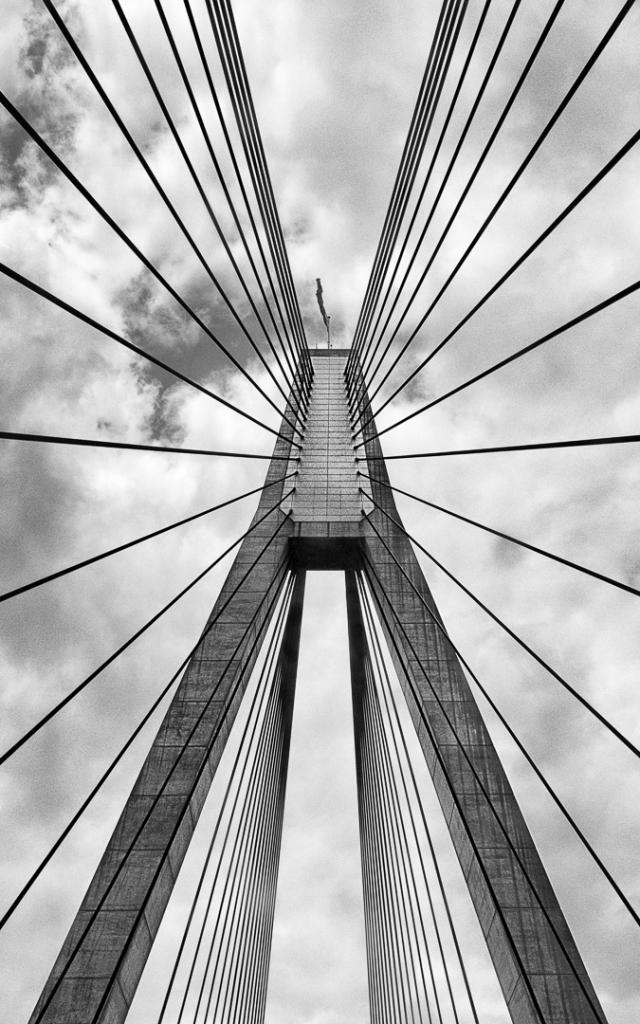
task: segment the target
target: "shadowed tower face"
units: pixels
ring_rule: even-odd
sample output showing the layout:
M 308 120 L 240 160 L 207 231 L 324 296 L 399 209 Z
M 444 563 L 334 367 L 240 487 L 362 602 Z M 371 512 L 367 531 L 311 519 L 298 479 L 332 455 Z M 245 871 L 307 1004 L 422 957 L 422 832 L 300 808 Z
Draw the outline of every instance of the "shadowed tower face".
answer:
M 342 569 L 346 577 L 371 1014 L 373 1022 L 401 1019 L 392 1007 L 390 973 L 401 958 L 388 927 L 388 880 L 380 850 L 387 839 L 379 811 L 382 781 L 371 740 L 372 710 L 379 706 L 365 617 L 370 597 L 396 671 L 514 1024 L 602 1024 L 605 1019 L 578 952 L 395 507 L 373 421 L 365 428 L 362 461 L 356 459 L 349 408 L 357 417 L 368 401 L 357 370 L 351 395 L 345 377 L 348 350 L 311 352 L 313 375 L 306 414 L 293 396 L 287 413 L 302 425 L 302 448 L 291 445 L 292 429 L 283 423 L 250 532 L 244 540 L 31 1019 L 56 1024 L 124 1021 L 252 671 L 274 616 L 272 688 L 268 721 L 275 737 L 257 804 L 262 824 L 253 852 L 254 873 L 269 894 L 255 911 L 241 941 L 268 954 L 272 926 L 305 575 L 313 569 Z M 252 1019 L 263 1020 L 267 986 L 263 957 L 245 960 L 245 991 L 252 993 Z M 215 1020 L 246 1020 L 242 1001 L 222 1008 Z M 299 472 L 294 494 L 282 467 Z M 359 464 L 367 469 L 367 478 L 358 475 Z

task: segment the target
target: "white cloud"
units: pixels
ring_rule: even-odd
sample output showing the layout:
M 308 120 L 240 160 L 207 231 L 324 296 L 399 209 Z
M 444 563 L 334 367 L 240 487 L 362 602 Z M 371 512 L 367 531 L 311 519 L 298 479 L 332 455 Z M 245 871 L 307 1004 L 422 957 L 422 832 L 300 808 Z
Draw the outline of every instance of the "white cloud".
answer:
M 238 3 L 236 14 L 310 344 L 324 340 L 313 292 L 321 275 L 337 343 L 350 343 L 436 17 L 427 4 Z M 332 578 L 309 582 L 290 790 L 267 1019 L 351 1024 L 367 1019 L 353 792 L 345 637 L 336 629 L 344 611 Z M 146 441 L 176 436 L 187 446 L 269 452 L 271 437 L 186 387 L 160 380 L 138 359 L 3 280 L 3 424 L 9 429 Z M 3 516 L 3 590 L 260 484 L 262 463 L 2 444 L 0 462 L 7 480 Z M 2 606 L 3 745 L 10 742 L 239 534 L 256 502 L 250 500 Z M 139 264 L 29 144 L 7 131 L 0 196 L 3 259 L 116 330 L 143 327 L 146 345 L 256 416 L 267 406 L 152 285 L 144 311 Z M 407 527 L 624 731 L 632 735 L 638 711 L 634 682 L 639 653 L 635 599 L 503 544 L 402 498 L 398 500 Z M 637 469 L 630 447 L 391 464 L 392 480 L 400 486 L 638 585 Z M 3 89 L 25 109 L 82 179 L 268 389 L 266 374 L 248 357 L 208 281 L 40 6 L 13 0 L 6 7 L 0 53 Z M 394 452 L 637 431 L 636 300 L 629 300 L 384 438 L 385 452 Z M 198 588 L 2 772 L 2 800 L 13 821 L 4 834 L 6 899 L 12 896 L 196 637 L 229 563 Z M 637 769 L 633 761 L 423 559 L 453 637 L 539 761 L 630 896 L 640 898 L 635 856 Z M 638 245 L 637 157 L 631 156 L 380 418 L 383 426 L 629 282 Z M 416 342 L 410 356 L 417 362 L 612 154 L 634 127 L 638 15 L 635 11 Z M 637 941 L 609 894 L 488 712 L 488 720 L 613 1024 L 635 1020 Z M 2 938 L 3 990 L 13 1020 L 28 1014 L 154 730 L 151 726 Z M 407 323 L 417 319 L 610 20 L 611 6 L 579 1 L 566 6 Z M 254 321 L 109 4 L 59 5 L 155 170 L 252 329 Z M 243 269 L 244 259 L 151 3 L 125 6 Z M 551 4 L 523 8 L 428 237 L 433 245 Z M 486 1018 L 498 1021 L 503 1010 L 424 771 L 428 803 Z M 170 959 L 205 839 L 198 836 L 131 1020 L 155 1020 L 145 1003 Z M 212 133 L 218 130 L 181 6 L 166 5 Z M 459 105 L 466 111 L 509 6 L 496 3 Z M 428 194 L 434 196 L 449 148 L 446 144 Z M 462 53 L 478 13 L 474 7 L 462 32 Z M 211 54 L 203 5 L 195 6 Z

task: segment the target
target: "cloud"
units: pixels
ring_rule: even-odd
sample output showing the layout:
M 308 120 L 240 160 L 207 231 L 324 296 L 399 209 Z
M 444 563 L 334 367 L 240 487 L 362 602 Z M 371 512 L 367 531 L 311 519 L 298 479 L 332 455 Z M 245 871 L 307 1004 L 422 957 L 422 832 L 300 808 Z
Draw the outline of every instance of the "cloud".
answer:
M 309 343 L 325 343 L 315 299 L 315 277 L 321 275 L 337 344 L 350 344 L 434 26 L 436 10 L 425 4 L 238 3 L 236 15 Z M 342 579 L 309 579 L 267 1020 L 348 1024 L 368 1020 Z M 269 453 L 272 437 L 3 279 L 2 402 L 4 428 Z M 4 118 L 1 184 L 2 259 L 275 427 L 277 417 L 29 141 Z M 255 486 L 265 473 L 260 463 L 2 443 L 4 589 L 20 584 Z M 251 499 L 1 606 L 3 746 L 12 741 L 241 533 L 255 504 Z M 8 3 L 0 54 L 5 90 L 267 392 L 278 394 L 40 4 Z M 634 670 L 640 653 L 634 599 L 399 497 L 405 525 L 624 732 L 631 734 L 638 715 Z M 606 449 L 390 463 L 393 483 L 638 586 L 637 467 L 630 445 Z M 637 300 L 631 298 L 383 438 L 386 453 L 630 432 L 638 425 Z M 7 900 L 13 895 L 196 638 L 229 564 L 228 559 L 5 768 L 0 783 L 8 823 L 3 843 Z M 442 575 L 421 557 L 451 634 L 628 893 L 638 892 L 633 823 L 637 821 L 637 769 L 632 759 Z M 629 282 L 638 246 L 637 157 L 631 154 L 379 418 L 383 427 Z M 585 84 L 388 383 L 397 385 L 616 150 L 635 127 L 636 11 Z M 637 943 L 624 916 L 480 697 L 479 701 L 613 1024 L 635 1020 Z M 258 344 L 265 348 L 258 326 L 110 5 L 59 4 L 62 13 Z M 157 725 L 151 724 L 3 937 L 3 990 L 12 1020 L 29 1013 Z M 613 16 L 607 5 L 566 4 L 402 331 L 406 338 Z M 437 239 L 551 4 L 521 9 L 408 285 L 409 291 Z M 152 4 L 126 10 L 248 282 L 253 279 Z M 484 1018 L 502 1022 L 505 1010 L 414 738 L 409 739 Z M 130 1018 L 142 1024 L 155 1019 L 159 978 L 166 977 L 216 811 L 212 800 L 190 852 Z M 494 4 L 416 227 L 421 225 L 506 16 L 507 4 Z M 181 5 L 171 5 L 169 15 L 245 228 L 250 232 Z M 437 133 L 480 8 L 471 6 L 433 131 Z M 203 5 L 194 5 L 209 53 L 214 54 Z M 217 62 L 211 61 L 224 108 L 232 120 Z

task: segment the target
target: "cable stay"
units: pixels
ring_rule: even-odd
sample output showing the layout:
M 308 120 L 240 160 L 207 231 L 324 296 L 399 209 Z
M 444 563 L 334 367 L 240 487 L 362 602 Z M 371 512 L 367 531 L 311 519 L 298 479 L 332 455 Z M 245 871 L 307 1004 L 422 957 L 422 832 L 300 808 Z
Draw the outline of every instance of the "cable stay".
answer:
M 256 822 L 263 840 L 265 822 L 272 824 L 274 819 L 268 794 L 270 779 L 272 791 L 274 756 L 283 755 L 283 721 L 275 711 L 277 701 L 270 699 L 270 705 L 263 719 L 261 733 L 243 809 L 241 820 L 227 865 L 227 870 L 222 900 L 210 949 L 210 953 L 202 982 L 201 991 L 195 1016 L 198 1016 L 216 935 L 224 904 L 224 897 L 231 881 L 231 891 L 235 880 L 240 877 L 244 885 L 246 878 L 244 870 L 248 848 L 256 850 L 255 840 L 257 835 Z M 188 992 L 193 974 L 191 969 L 183 997 L 178 1020 L 181 1021 Z M 211 892 L 213 894 L 222 862 L 222 855 L 219 862 Z M 226 904 L 222 937 L 225 938 L 225 930 L 228 917 L 228 904 Z M 282 827 L 282 811 L 279 824 L 275 830 L 280 846 L 280 831 Z M 249 846 L 243 842 L 247 834 L 248 824 L 250 837 Z M 201 940 L 206 926 L 206 918 L 201 933 Z M 208 1019 L 209 1005 L 204 1016 Z M 239 843 L 241 851 L 240 860 L 238 856 Z M 211 901 L 211 896 L 208 903 L 207 916 Z M 289 728 L 285 722 L 285 732 Z M 221 943 L 218 955 L 223 947 Z M 260 846 L 265 850 L 265 843 Z M 191 967 L 195 968 L 195 961 Z
M 371 704 L 367 709 L 369 713 L 367 727 L 375 736 L 371 758 L 373 774 L 379 776 L 377 783 L 378 791 L 382 790 L 387 804 L 386 813 L 378 812 L 380 823 L 391 837 L 393 847 L 401 846 L 401 861 L 406 893 L 406 900 L 412 919 L 414 941 L 419 965 L 421 964 L 420 941 L 415 921 L 414 906 L 418 913 L 425 952 L 429 950 L 415 875 L 405 824 L 402 816 L 396 779 L 391 768 L 388 741 L 384 731 L 380 707 L 374 684 L 368 690 Z M 447 992 L 454 1020 L 458 1024 L 460 1019 L 454 990 L 452 986 L 446 956 L 440 946 L 440 964 L 445 976 Z M 433 988 L 434 999 L 438 1015 L 442 1016 L 442 1005 L 445 1000 L 438 993 L 432 966 L 430 972 Z M 425 979 L 423 977 L 424 995 L 428 1013 L 430 1009 Z M 415 967 L 412 958 L 413 989 L 417 990 Z M 406 920 L 405 898 L 398 901 Z M 416 1008 L 420 1013 L 420 1001 L 416 993 Z M 407 994 L 410 1000 L 410 986 Z M 396 861 L 399 859 L 396 851 Z
M 160 0 L 153 0 L 166 37 L 188 97 L 211 161 L 215 169 L 217 177 L 226 199 L 240 237 L 244 237 L 236 210 L 230 195 L 223 172 L 214 149 L 192 86 L 189 79 L 172 31 Z M 286 373 L 273 345 L 268 331 L 257 309 L 231 250 L 225 239 L 225 250 L 241 282 L 247 298 L 264 334 L 271 351 L 282 373 Z
M 213 5 L 210 0 L 205 0 L 210 19 L 214 7 L 222 19 L 221 23 L 223 48 L 226 35 L 228 45 L 225 52 L 230 56 L 236 79 L 240 86 L 239 96 L 239 110 L 244 106 L 248 120 L 249 133 L 257 159 L 257 168 L 262 181 L 271 214 L 272 231 L 280 252 L 284 275 L 284 279 L 287 283 L 300 335 L 300 347 L 311 377 L 313 377 L 313 370 L 286 248 L 285 241 L 271 180 L 259 126 L 255 110 L 243 53 L 240 43 L 232 7 L 229 0 L 214 0 Z
M 218 996 L 222 990 L 232 935 L 237 938 L 242 917 L 238 901 L 241 893 L 245 892 L 252 861 L 256 854 L 257 842 L 264 833 L 264 824 L 273 818 L 273 798 L 268 791 L 273 789 L 273 774 L 281 748 L 277 710 L 278 679 L 272 679 L 269 689 L 269 699 L 264 716 L 240 814 L 237 819 L 232 847 L 226 865 L 226 873 L 218 911 L 210 939 L 194 1013 L 196 1020 L 204 999 L 214 951 L 218 947 L 214 963 L 204 1017 L 208 1019 L 212 999 L 218 982 Z M 180 1024 L 184 1014 L 209 916 L 224 860 L 222 852 L 211 887 L 207 907 L 196 946 L 176 1023 Z M 232 821 L 230 817 L 224 842 L 226 846 L 232 831 Z M 221 1019 L 215 1012 L 214 1019 Z M 273 657 L 270 668 L 273 673 Z
M 501 711 L 459 649 L 451 639 L 440 619 L 433 611 L 393 553 L 380 533 L 375 529 L 377 534 L 383 545 L 443 637 L 451 646 L 467 672 L 546 790 L 592 859 L 606 879 L 635 922 L 640 926 L 640 916 L 601 859 L 562 801 Z
M 431 741 L 439 765 L 447 784 L 485 883 L 492 897 L 496 912 L 501 922 L 510 945 L 512 954 L 524 981 L 528 996 L 542 1024 L 545 1020 L 537 996 L 522 962 L 521 956 L 509 929 L 501 906 L 485 866 L 478 854 L 477 844 L 467 822 L 456 791 L 451 784 L 449 772 L 434 736 L 432 727 L 425 713 L 414 683 L 397 647 L 392 626 L 381 602 L 383 595 L 396 624 L 421 671 L 438 705 L 440 712 L 454 736 L 466 764 L 473 774 L 475 782 L 512 855 L 528 885 L 532 895 L 556 941 L 574 978 L 596 1019 L 602 1024 L 606 1024 L 590 992 L 566 947 L 565 943 L 543 901 L 522 858 L 497 810 L 493 800 L 458 734 L 456 727 L 422 664 L 393 604 L 385 592 L 378 575 L 370 559 L 365 556 L 365 573 L 371 585 L 372 579 L 376 586 L 371 588 L 380 614 L 397 653 L 420 715 Z
M 181 519 L 168 525 L 124 543 L 15 588 L 0 594 L 0 603 L 4 602 L 111 556 L 131 548 L 150 539 L 160 536 L 181 526 L 201 518 L 264 490 L 264 485 L 258 487 L 211 507 Z M 297 475 L 297 469 L 287 475 L 274 480 L 270 486 L 280 483 Z M 289 493 L 293 493 L 294 487 Z
M 236 1020 L 232 1013 L 227 1014 L 230 994 L 234 992 L 239 967 L 246 958 L 244 948 L 248 922 L 255 904 L 256 892 L 260 887 L 256 880 L 264 870 L 269 859 L 273 842 L 273 825 L 275 821 L 277 832 L 280 819 L 279 799 L 280 795 L 279 776 L 283 753 L 283 738 L 278 727 L 280 723 L 275 719 L 274 736 L 269 743 L 259 786 L 254 788 L 252 812 L 248 825 L 240 835 L 240 857 L 232 857 L 233 866 L 225 884 L 231 881 L 218 950 L 209 988 L 204 1017 L 208 1019 L 215 992 L 216 994 L 212 1020 Z M 211 948 L 213 950 L 216 936 L 214 932 Z
M 231 791 L 235 784 L 235 793 L 229 813 L 218 862 L 210 889 L 191 963 L 176 1024 L 181 1023 L 208 922 L 216 887 L 225 858 L 234 820 L 245 778 L 249 772 L 244 798 L 235 828 L 238 834 L 249 808 L 248 798 L 258 767 L 261 750 L 264 745 L 276 691 L 273 679 L 274 662 L 282 640 L 282 634 L 293 586 L 293 577 L 289 577 L 259 678 L 255 689 L 234 760 L 220 810 L 203 865 L 157 1021 L 162 1024 L 171 996 L 205 880 Z M 254 742 L 260 721 L 261 729 L 254 747 Z M 243 760 L 240 772 L 238 772 L 241 756 Z M 232 853 L 230 859 L 235 860 Z
M 593 447 L 622 444 L 636 443 L 640 442 L 640 434 L 606 436 L 604 437 L 542 442 L 535 442 L 522 444 L 446 450 L 429 452 L 418 452 L 390 455 L 380 455 L 368 454 L 364 456 L 360 455 L 356 457 L 356 462 L 378 461 L 385 462 L 397 460 L 447 457 L 451 456 L 535 451 L 587 447 Z
M 391 522 L 444 573 L 480 607 L 524 650 L 588 711 L 621 743 L 636 757 L 640 759 L 640 749 L 627 737 L 622 733 L 582 695 L 574 688 L 518 635 L 485 604 L 474 594 L 449 570 L 396 520 L 369 495 L 364 492 L 371 503 Z M 368 522 L 372 524 L 370 517 Z
M 160 798 L 165 791 L 180 763 L 182 757 L 217 693 L 217 687 L 206 702 L 185 740 L 178 758 L 171 766 L 151 804 L 125 851 L 104 891 L 91 912 L 88 920 L 39 1010 L 36 1020 L 39 1024 L 65 977 L 96 918 L 104 905 L 132 851 L 151 816 Z M 227 713 L 242 683 L 246 670 L 245 662 L 225 701 L 224 711 L 212 737 L 189 795 L 193 794 L 207 764 L 209 755 L 225 721 Z M 268 596 L 269 589 L 267 589 L 233 652 L 219 681 L 219 686 L 249 634 Z M 287 519 L 286 515 L 242 578 L 234 594 L 264 554 Z M 169 838 L 169 846 L 177 834 L 189 805 L 186 801 Z M 214 623 L 210 619 L 202 636 L 183 663 L 181 671 L 193 655 Z M 128 948 L 127 942 L 112 972 L 112 981 L 116 977 Z M 166 862 L 162 857 L 149 887 L 150 893 Z M 94 1020 L 98 1020 L 104 1007 L 103 1003 L 111 986 L 106 986 L 104 997 L 96 1012 Z M 278 587 L 268 606 L 269 613 L 275 604 L 279 591 Z M 268 614 L 258 626 L 258 636 L 264 631 Z M 141 918 L 145 905 L 144 901 L 136 917 Z M 270 586 L 281 577 L 277 574 L 271 582 Z M 286 565 L 279 572 L 286 572 Z
M 268 313 L 288 366 L 294 378 L 298 380 L 302 395 L 305 396 L 308 381 L 306 364 L 300 360 L 285 319 L 261 238 L 256 223 L 241 171 L 231 139 L 225 117 L 216 90 L 207 56 L 193 12 L 190 0 L 184 0 L 185 9 L 216 112 L 243 201 L 274 304 L 284 332 L 285 344 L 272 311 L 271 306 L 240 222 L 235 225 L 241 238 Z
M 447 920 L 448 928 L 454 947 L 458 964 L 475 1024 L 480 1024 L 450 907 L 422 799 L 407 746 L 393 690 L 382 651 L 380 638 L 376 629 L 371 601 L 364 583 L 364 574 L 359 573 L 359 587 L 377 667 L 378 688 L 383 698 L 388 730 L 392 740 L 399 777 L 402 783 L 406 806 L 412 808 L 406 781 L 408 775 L 411 780 L 412 794 L 420 815 Z M 443 971 L 448 980 L 447 959 L 445 955 L 422 852 L 422 845 L 418 838 L 414 815 L 409 813 L 408 817 L 411 824 L 429 904 Z M 396 736 L 400 737 L 404 757 L 400 757 Z M 450 979 L 446 986 L 450 989 Z M 404 772 L 403 765 L 409 770 Z M 393 710 L 393 725 L 391 711 Z
M 254 225 L 254 232 L 259 249 L 262 254 L 264 259 L 263 249 L 255 224 L 250 204 L 244 186 L 226 124 L 215 89 L 212 89 L 212 95 L 216 109 L 232 160 L 245 202 L 251 223 Z M 298 356 L 297 360 L 292 348 L 293 363 L 298 365 L 298 370 L 295 372 L 301 372 L 307 391 L 312 375 L 310 371 L 310 361 L 305 362 L 305 353 L 308 357 L 308 351 L 306 354 L 302 346 L 298 344 Z M 199 38 L 195 24 L 195 20 L 188 4 L 186 0 L 185 5 L 187 9 L 187 13 L 190 23 L 195 34 Z M 265 266 L 267 274 L 281 318 L 280 306 L 277 298 L 277 294 L 273 286 L 267 263 L 265 262 Z M 233 107 L 235 102 L 234 96 L 231 85 L 227 82 L 230 99 Z M 290 326 L 295 335 L 296 327 L 290 318 Z M 268 235 L 268 227 L 263 218 L 263 225 Z M 207 79 L 210 80 L 210 72 L 207 71 Z M 114 4 L 118 3 L 118 0 L 111 0 Z M 199 52 L 202 47 L 198 46 Z
M 501 919 L 512 955 L 520 970 L 524 979 L 528 994 L 542 1024 L 544 1023 L 537 998 L 529 980 L 524 971 L 520 954 L 504 919 L 504 915 L 500 906 L 496 903 L 497 911 Z M 391 639 L 397 654 L 401 656 L 387 615 L 382 606 L 376 589 L 372 584 L 372 579 L 380 587 L 380 582 L 369 559 L 365 556 L 365 576 L 375 599 L 377 608 L 387 632 Z M 449 776 L 446 764 L 438 747 L 434 740 L 432 729 L 421 705 L 419 707 L 422 721 L 434 746 L 438 764 L 445 778 L 449 783 Z M 478 855 L 477 847 L 472 833 L 465 822 L 466 832 L 489 892 L 495 895 L 490 878 Z M 411 692 L 416 696 L 413 682 L 410 674 L 403 660 L 402 665 L 405 677 L 411 688 Z M 389 609 L 407 641 L 406 633 L 392 605 Z M 450 790 L 456 807 L 464 822 L 464 818 L 455 790 Z M 420 666 L 426 680 L 437 698 L 437 694 L 431 685 L 429 678 L 420 664 Z M 449 725 L 457 735 L 444 710 L 443 712 Z M 411 644 L 413 657 L 418 658 Z M 498 825 L 502 824 L 498 816 Z M 387 602 L 389 597 L 385 595 Z M 474 766 L 471 762 L 472 771 Z
M 407 168 L 412 158 L 417 123 L 422 115 L 424 98 L 432 72 L 432 66 L 441 33 L 447 5 L 443 3 L 439 9 L 439 15 L 419 89 L 413 110 L 391 196 L 385 215 L 366 289 L 356 325 L 351 349 L 345 370 L 345 379 L 349 382 L 355 359 L 359 356 L 361 349 L 362 322 L 370 313 L 370 304 L 378 282 L 380 260 L 385 248 L 386 241 L 399 196 L 404 191 Z
M 428 966 L 438 1018 L 442 1020 L 442 1010 L 430 952 L 406 829 L 401 809 L 397 784 L 391 765 L 389 750 L 376 691 L 376 670 L 369 654 L 365 659 L 365 677 L 368 683 L 363 697 L 360 715 L 356 717 L 356 724 L 362 718 L 365 727 L 356 725 L 356 742 L 364 745 L 365 767 L 372 778 L 368 780 L 364 771 L 365 789 L 370 788 L 373 807 L 371 812 L 373 826 L 382 838 L 383 855 L 386 861 L 382 866 L 382 874 L 395 884 L 390 895 L 391 907 L 399 908 L 401 947 L 404 975 L 407 981 L 403 997 L 406 1018 L 406 1003 L 408 999 L 413 1020 L 414 1003 L 420 1020 L 422 1000 L 426 1006 L 428 1017 L 433 1018 L 425 977 L 422 970 L 423 950 Z M 448 995 L 455 1021 L 459 1022 L 457 1005 L 439 935 L 437 931 L 442 968 L 447 982 Z M 414 951 L 417 956 L 422 985 L 424 1000 L 419 996 Z M 421 939 L 418 933 L 415 910 L 419 915 Z M 407 966 L 407 952 L 411 967 L 411 978 Z M 428 880 L 425 872 L 424 879 L 429 894 Z M 408 815 L 412 818 L 410 805 L 407 804 Z M 420 857 L 420 847 L 417 843 L 417 852 Z M 393 938 L 397 947 L 397 934 Z M 437 922 L 434 915 L 433 919 L 437 930 Z M 389 864 L 389 848 L 392 856 Z M 402 971 L 399 980 L 402 985 Z
M 365 441 L 357 442 L 354 447 L 358 448 L 374 438 L 378 438 L 398 426 L 405 423 L 495 373 L 589 319 L 634 294 L 640 289 L 640 278 L 627 286 L 550 331 L 539 338 L 499 361 L 453 388 L 379 431 L 368 434 Z M 360 430 L 367 429 L 365 424 Z M 640 131 L 636 136 L 640 138 Z
M 208 18 L 231 101 L 237 128 L 263 223 L 271 256 L 300 357 L 307 370 L 309 381 L 313 376 L 313 371 L 279 217 L 246 69 L 232 10 L 229 6 L 206 1 Z
M 9 278 L 125 348 L 195 389 L 231 411 L 299 449 L 301 445 L 293 439 L 286 436 L 212 391 L 135 344 L 51 292 L 7 265 L 0 261 L 0 272 Z
M 467 9 L 468 3 L 457 0 L 449 5 L 443 5 L 425 70 L 408 135 L 379 243 L 349 359 L 346 366 L 347 380 L 351 383 L 353 360 L 360 355 L 370 321 L 378 301 L 380 292 L 407 208 L 431 125 Z
M 428 214 L 398 288 L 375 347 L 362 371 L 371 385 L 383 365 L 404 320 L 419 292 L 426 277 L 427 268 L 416 286 L 399 320 L 375 366 L 373 366 L 374 357 L 381 344 L 424 241 L 429 227 L 446 187 L 496 64 L 511 29 L 520 5 L 520 0 L 515 1 L 459 137 L 437 193 L 430 206 Z M 541 47 L 560 7 L 565 0 L 559 0 L 538 40 L 523 74 L 511 95 L 495 129 L 487 143 L 461 198 L 458 202 L 445 227 L 438 246 L 443 242 L 450 227 L 453 223 L 465 196 L 491 147 L 500 125 L 506 116 L 529 69 Z M 422 203 L 434 162 L 432 161 L 417 202 L 416 213 Z M 429 269 L 437 254 L 435 250 L 429 261 Z M 390 288 L 385 299 L 386 303 L 390 293 Z M 410 240 L 408 233 L 404 244 Z M 395 270 L 400 270 L 398 262 Z
M 250 527 L 179 592 L 125 641 L 104 661 L 52 708 L 19 739 L 10 746 L 0 757 L 0 766 L 4 763 L 37 733 L 108 667 L 120 657 L 142 635 L 199 582 L 249 535 L 279 507 L 281 503 L 294 492 L 293 488 L 263 515 L 253 522 Z M 287 513 L 278 528 L 279 530 L 290 513 Z
M 265 229 L 269 248 L 302 363 L 306 366 L 308 381 L 313 377 L 313 371 L 282 232 L 250 89 L 232 10 L 228 5 L 206 0 L 207 12 L 221 64 L 251 179 Z
M 439 205 L 492 75 L 513 24 L 520 5 L 517 0 L 512 7 L 457 142 L 414 248 L 411 258 L 396 292 L 395 299 L 380 333 L 378 345 L 382 341 L 422 246 L 428 230 Z M 433 262 L 482 166 L 540 52 L 565 0 L 557 0 L 502 111 L 446 224 L 436 249 L 430 258 L 429 268 Z M 371 383 L 379 371 L 401 326 L 421 287 L 422 282 L 415 288 L 385 349 L 376 366 L 372 370 L 373 356 L 364 372 L 371 373 Z M 429 169 L 425 185 L 417 202 L 421 205 L 433 164 Z
M 632 9 L 635 0 L 627 0 L 607 31 L 574 81 L 513 176 L 436 294 L 427 309 L 411 332 L 370 397 L 372 402 L 397 365 L 452 282 L 488 226 L 493 220 L 560 117 Z M 431 352 L 420 368 L 433 358 L 455 334 L 515 271 L 528 257 L 560 224 L 635 145 L 639 133 L 635 132 L 629 139 L 596 175 L 564 209 L 525 252 L 444 339 Z M 402 384 L 400 390 L 406 386 L 415 374 L 415 370 Z M 422 280 L 432 262 L 433 256 L 422 273 Z M 388 404 L 389 398 L 378 410 Z
M 299 457 L 294 454 L 284 455 L 278 453 L 266 454 L 207 449 L 178 446 L 159 445 L 97 439 L 77 438 L 0 430 L 0 439 L 17 441 L 59 445 L 80 446 L 138 452 L 155 452 L 169 454 L 181 454 L 272 461 L 299 462 Z
M 109 226 L 127 247 L 215 345 L 279 415 L 286 419 L 282 411 L 239 361 L 219 339 L 177 290 L 168 281 L 155 265 L 141 251 L 116 221 L 107 212 L 88 189 L 82 183 L 0 89 L 0 102 L 48 158 Z M 296 426 L 288 421 L 293 430 L 300 432 Z
M 268 332 L 256 307 L 229 245 L 208 201 L 206 194 L 202 188 L 194 168 L 145 58 L 118 1 L 113 0 L 118 16 L 135 52 L 136 56 L 191 175 L 223 244 L 226 253 L 240 281 L 246 296 L 280 368 L 286 379 L 286 374 L 273 346 Z M 228 206 L 263 295 L 264 290 L 252 257 L 224 176 L 212 146 L 196 101 L 163 11 L 158 6 L 158 12 L 170 46 L 190 100 Z M 234 316 L 264 366 L 269 367 L 261 353 L 234 312 Z M 295 380 L 296 372 L 291 365 L 292 381 Z M 270 307 L 265 295 L 265 302 L 271 316 Z
M 275 385 L 287 403 L 288 396 L 250 335 L 210 266 L 148 162 L 114 105 L 79 46 L 67 27 L 51 0 L 43 0 L 44 4 L 73 53 L 143 169 L 207 275 L 220 294 Z M 209 207 L 216 228 L 227 253 L 240 280 L 257 320 L 271 345 L 269 335 L 248 291 L 246 284 L 218 221 Z M 274 349 L 272 351 L 290 389 L 293 383 L 288 380 Z
M 86 799 L 64 829 L 0 920 L 0 930 L 4 927 L 59 848 L 77 823 L 141 731 L 184 670 L 229 602 L 226 602 L 224 607 L 207 624 L 202 634 L 181 663 L 169 682 L 164 688 L 96 784 Z M 268 540 L 255 561 L 249 568 L 247 575 L 250 573 L 276 536 L 275 532 Z M 62 975 L 55 987 L 55 991 L 50 992 L 45 1005 L 40 1010 L 40 1017 L 44 1014 L 62 980 Z M 120 869 L 127 859 L 125 855 L 104 896 L 103 903 L 114 885 Z M 271 584 L 279 578 L 277 574 Z M 97 907 L 93 916 L 101 909 Z M 237 588 L 229 599 L 235 595 Z M 232 664 L 230 658 L 228 665 Z M 263 602 L 268 592 L 266 591 Z M 286 566 L 282 571 L 286 571 Z
M 397 275 L 419 212 L 447 131 L 481 34 L 492 0 L 486 0 L 483 7 L 452 97 L 435 147 L 410 220 L 383 298 L 380 302 L 378 314 L 374 325 L 369 330 L 369 341 L 361 353 L 361 378 L 363 383 L 366 378 L 388 325 L 389 321 L 417 254 L 417 248 L 397 290 L 393 306 L 387 318 L 377 341 L 375 339 L 383 313 L 393 289 Z M 456 146 L 456 150 L 452 159 L 454 162 L 464 139 L 466 129 L 463 129 Z M 479 104 L 483 90 L 484 80 L 474 101 L 474 109 Z M 521 0 L 516 0 L 508 24 L 510 25 Z M 429 218 L 433 214 L 437 201 L 437 196 L 429 212 Z M 356 392 L 356 401 L 361 397 Z M 497 59 L 495 54 L 492 63 Z
M 374 310 L 381 282 L 380 278 L 387 258 L 390 242 L 396 230 L 398 218 L 403 216 L 414 179 L 411 175 L 416 167 L 416 160 L 423 134 L 424 120 L 429 108 L 437 66 L 448 42 L 453 24 L 452 17 L 455 11 L 454 2 L 441 4 L 437 23 L 413 111 L 396 177 L 387 209 L 354 335 L 352 349 L 345 369 L 346 379 L 350 382 L 355 360 L 360 356 L 363 342 L 363 333 Z
M 522 548 L 533 552 L 635 596 L 640 596 L 640 590 L 619 580 L 580 564 L 554 553 L 491 527 L 486 524 L 466 516 L 381 480 L 377 480 L 360 470 L 361 474 L 371 481 L 378 483 L 395 493 L 401 494 L 424 505 L 500 538 Z

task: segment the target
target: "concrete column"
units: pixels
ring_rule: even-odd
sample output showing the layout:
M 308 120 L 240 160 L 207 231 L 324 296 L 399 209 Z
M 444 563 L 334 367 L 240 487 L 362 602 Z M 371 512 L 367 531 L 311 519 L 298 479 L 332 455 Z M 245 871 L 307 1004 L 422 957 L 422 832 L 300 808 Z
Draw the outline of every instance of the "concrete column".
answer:
M 264 637 L 273 605 L 285 580 L 290 562 L 289 541 L 293 525 L 278 508 L 243 541 L 203 633 L 203 637 L 183 676 L 31 1018 L 29 1024 L 91 1024 L 101 1006 L 100 1024 L 119 1024 L 124 1021 L 243 696 Z M 293 464 L 274 459 L 270 465 L 253 523 L 263 516 L 294 484 L 296 479 L 275 483 Z M 279 524 L 283 527 L 235 595 L 234 591 Z M 286 440 L 278 440 L 273 454 L 288 455 L 291 448 Z
M 411 545 L 402 531 L 370 503 L 363 529 L 365 566 L 375 598 L 387 622 L 383 628 L 430 773 L 514 1024 L 606 1024 L 606 1019 L 503 768 L 453 648 L 433 618 L 441 619 Z M 384 463 L 375 458 L 381 453 L 373 422 L 365 431 L 368 474 L 381 482 L 366 486 L 374 500 L 400 523 Z

